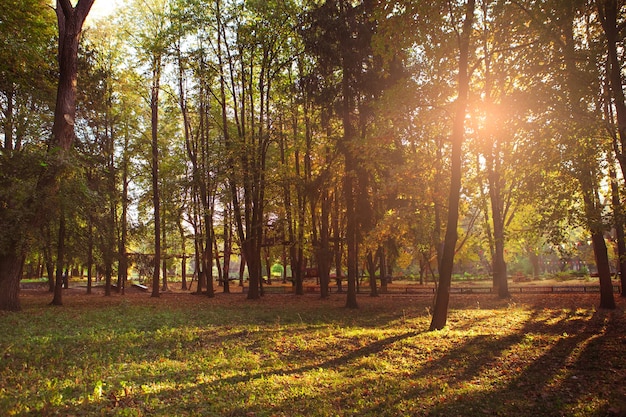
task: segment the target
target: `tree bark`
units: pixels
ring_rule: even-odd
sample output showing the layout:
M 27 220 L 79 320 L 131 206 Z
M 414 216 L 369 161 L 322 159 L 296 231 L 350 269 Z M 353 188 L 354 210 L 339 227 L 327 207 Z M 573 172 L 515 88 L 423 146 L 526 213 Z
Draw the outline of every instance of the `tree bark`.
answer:
M 13 311 L 17 311 L 21 310 L 21 304 L 19 298 L 20 283 L 25 257 L 24 252 L 19 254 L 0 254 L 0 310 Z M 16 242 L 15 247 L 18 246 Z
M 95 0 L 79 0 L 76 6 L 72 6 L 70 0 L 56 0 L 56 12 L 59 30 L 59 47 L 58 52 L 59 74 L 53 129 L 53 147 L 57 146 L 65 152 L 69 151 L 73 145 L 75 137 L 74 125 L 76 108 L 77 63 L 78 47 L 83 24 Z

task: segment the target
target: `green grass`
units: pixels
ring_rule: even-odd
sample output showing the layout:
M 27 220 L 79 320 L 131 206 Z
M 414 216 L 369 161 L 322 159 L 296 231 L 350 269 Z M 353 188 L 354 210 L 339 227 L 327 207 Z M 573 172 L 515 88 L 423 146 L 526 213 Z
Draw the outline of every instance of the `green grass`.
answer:
M 624 356 L 626 323 L 621 308 L 614 312 L 595 311 L 596 296 L 555 296 L 498 301 L 488 296 L 453 298 L 446 330 L 428 333 L 430 298 L 359 298 L 360 310 L 344 309 L 342 296 L 323 301 L 313 296 L 271 295 L 260 301 L 246 301 L 241 294 L 221 295 L 212 300 L 197 296 L 173 294 L 154 300 L 145 295 L 107 298 L 98 295 L 66 297 L 66 307 L 48 307 L 46 296 L 25 297 L 22 313 L 0 313 L 0 415 L 133 416 L 394 416 L 411 415 L 472 416 L 493 415 L 604 416 L 626 412 L 626 360 Z

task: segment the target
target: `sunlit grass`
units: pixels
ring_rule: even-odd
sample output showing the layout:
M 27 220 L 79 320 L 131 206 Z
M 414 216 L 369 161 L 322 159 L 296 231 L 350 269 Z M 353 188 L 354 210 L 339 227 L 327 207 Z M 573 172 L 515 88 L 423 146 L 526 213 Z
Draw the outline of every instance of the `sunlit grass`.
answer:
M 490 415 L 552 415 L 605 416 L 625 405 L 614 400 L 623 393 L 618 383 L 626 367 L 623 351 L 625 320 L 620 312 L 596 312 L 593 296 L 560 296 L 538 301 L 530 297 L 505 302 L 482 296 L 479 303 L 466 297 L 450 311 L 448 328 L 435 332 L 426 332 L 430 319 L 427 313 L 430 300 L 422 298 L 362 298 L 359 311 L 346 310 L 339 298 L 323 301 L 312 297 L 273 296 L 259 302 L 242 301 L 235 295 L 214 300 L 184 295 L 165 301 L 118 297 L 106 302 L 96 295 L 89 303 L 78 302 L 59 308 L 50 307 L 37 297 L 26 301 L 24 312 L 0 314 L 0 415 L 168 415 L 301 416 Z

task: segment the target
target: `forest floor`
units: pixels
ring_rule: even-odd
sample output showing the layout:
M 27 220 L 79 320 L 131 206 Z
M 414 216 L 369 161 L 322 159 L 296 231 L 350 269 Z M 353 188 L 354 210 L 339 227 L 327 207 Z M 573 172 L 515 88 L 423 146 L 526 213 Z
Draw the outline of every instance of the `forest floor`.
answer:
M 51 294 L 40 290 L 21 291 L 22 312 L 0 314 L 0 415 L 131 416 L 384 416 L 626 416 L 626 299 L 616 296 L 617 310 L 598 310 L 599 294 L 516 294 L 504 301 L 490 294 L 452 294 L 446 329 L 428 333 L 432 296 L 390 295 L 378 297 L 358 296 L 359 309 L 345 309 L 345 295 L 335 294 L 323 301 L 318 295 L 267 294 L 259 300 L 248 300 L 241 294 L 217 293 L 214 298 L 177 291 L 166 292 L 156 299 L 139 290 L 108 297 L 75 289 L 64 292 L 64 307 L 50 307 Z

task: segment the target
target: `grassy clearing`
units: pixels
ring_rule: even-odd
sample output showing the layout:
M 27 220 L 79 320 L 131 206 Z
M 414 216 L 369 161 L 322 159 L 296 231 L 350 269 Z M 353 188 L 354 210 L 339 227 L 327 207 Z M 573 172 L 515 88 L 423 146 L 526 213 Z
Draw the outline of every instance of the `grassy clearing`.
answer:
M 64 308 L 47 306 L 50 296 L 32 293 L 23 297 L 24 312 L 0 314 L 0 415 L 211 416 L 305 416 L 492 415 L 605 416 L 626 414 L 626 321 L 623 314 L 624 301 L 620 300 L 618 311 L 596 311 L 597 295 L 516 296 L 513 300 L 501 301 L 488 296 L 453 297 L 448 329 L 428 333 L 430 299 L 400 297 L 360 298 L 360 310 L 345 310 L 343 296 L 320 301 L 316 296 L 269 295 L 253 303 L 238 295 L 219 295 L 213 300 L 185 294 L 166 294 L 154 300 L 144 294 L 107 298 L 97 295 L 66 296 Z

